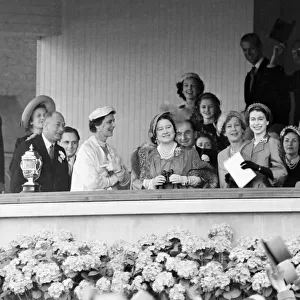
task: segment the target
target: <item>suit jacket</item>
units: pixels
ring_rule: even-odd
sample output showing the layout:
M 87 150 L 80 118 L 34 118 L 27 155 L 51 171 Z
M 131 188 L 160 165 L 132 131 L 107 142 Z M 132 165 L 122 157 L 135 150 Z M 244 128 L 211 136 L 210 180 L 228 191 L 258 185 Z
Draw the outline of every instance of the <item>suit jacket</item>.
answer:
M 264 140 L 260 142 L 254 147 L 254 139 L 245 143 L 241 150 L 241 154 L 245 160 L 250 160 L 259 165 L 265 167 L 270 168 L 274 177 L 273 180 L 268 178 L 264 175 L 256 171 L 256 177 L 249 183 L 244 187 L 252 187 L 256 188 L 271 187 L 273 186 L 278 187 L 282 186 L 287 176 L 287 170 L 285 166 L 284 159 L 284 153 L 281 145 L 279 140 L 272 137 L 268 135 Z
M 283 83 L 285 80 L 285 75 L 284 71 L 282 67 L 278 66 L 271 68 L 267 68 L 269 61 L 268 59 L 264 58 L 257 71 L 250 91 L 251 76 L 249 71 L 245 79 L 244 94 L 246 104 L 246 108 L 253 103 L 257 102 L 262 103 L 269 107 L 272 113 L 273 117 L 273 123 L 288 125 L 291 102 L 287 88 Z
M 12 164 L 11 176 L 10 189 L 12 193 L 17 193 L 22 191 L 22 186 L 26 181 L 23 175 L 22 171 L 20 167 L 21 158 L 24 153 L 29 150 L 29 146 L 32 144 L 35 151 L 37 151 L 42 158 L 43 163 L 40 176 L 36 181 L 36 182 L 40 184 L 40 188 L 41 192 L 68 191 L 70 190 L 70 182 L 68 172 L 68 164 L 65 151 L 61 146 L 55 144 L 54 151 L 54 159 L 51 161 L 50 157 L 46 148 L 42 135 L 37 135 L 37 136 L 27 141 L 22 142 L 15 151 Z M 64 155 L 64 159 L 60 158 Z

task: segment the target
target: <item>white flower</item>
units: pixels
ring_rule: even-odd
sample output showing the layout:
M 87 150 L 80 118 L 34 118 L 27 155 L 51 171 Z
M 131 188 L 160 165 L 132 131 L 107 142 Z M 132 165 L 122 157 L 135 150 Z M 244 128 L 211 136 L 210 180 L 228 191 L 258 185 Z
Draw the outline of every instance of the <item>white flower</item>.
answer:
M 165 288 L 166 287 L 171 287 L 175 284 L 175 280 L 171 272 L 164 272 L 166 271 L 159 273 L 156 277 L 152 285 L 153 291 L 158 292 L 158 293 L 163 291 Z
M 202 154 L 201 159 L 203 161 L 210 162 L 210 159 L 208 155 L 204 154 Z
M 59 149 L 59 153 L 61 160 L 64 160 L 66 157 L 66 155 L 60 150 Z
M 53 282 L 55 283 L 52 283 L 48 289 L 48 292 L 49 296 L 55 299 L 58 299 L 64 291 L 65 288 L 63 283 L 57 282 Z
M 96 287 L 101 293 L 106 292 L 110 292 L 111 283 L 109 279 L 105 277 L 101 277 L 96 283 Z

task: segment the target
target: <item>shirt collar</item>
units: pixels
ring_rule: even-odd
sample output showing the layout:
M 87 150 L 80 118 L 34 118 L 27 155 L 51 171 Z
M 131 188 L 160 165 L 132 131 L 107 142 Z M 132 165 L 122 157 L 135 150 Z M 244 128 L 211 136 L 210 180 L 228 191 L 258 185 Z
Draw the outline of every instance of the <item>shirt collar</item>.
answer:
M 52 146 L 50 145 L 53 145 L 56 143 L 51 143 L 45 136 L 42 132 L 42 137 L 45 144 L 47 150 L 50 150 L 48 149 Z
M 75 158 L 76 160 L 76 155 L 75 155 L 70 158 L 68 158 L 68 162 L 71 164 L 74 164 Z
M 257 70 L 258 70 L 264 58 L 263 56 L 254 66 L 256 69 Z

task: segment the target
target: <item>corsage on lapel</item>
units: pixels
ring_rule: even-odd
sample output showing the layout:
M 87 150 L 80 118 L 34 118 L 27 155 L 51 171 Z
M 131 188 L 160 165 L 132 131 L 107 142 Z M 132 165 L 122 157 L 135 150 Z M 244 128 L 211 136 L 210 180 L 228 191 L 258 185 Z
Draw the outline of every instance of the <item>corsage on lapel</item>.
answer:
M 182 148 L 179 146 L 177 146 L 174 151 L 174 155 L 175 157 L 179 156 L 182 152 Z
M 63 161 L 66 157 L 66 156 L 60 149 L 59 151 L 59 155 L 58 160 L 61 164 Z

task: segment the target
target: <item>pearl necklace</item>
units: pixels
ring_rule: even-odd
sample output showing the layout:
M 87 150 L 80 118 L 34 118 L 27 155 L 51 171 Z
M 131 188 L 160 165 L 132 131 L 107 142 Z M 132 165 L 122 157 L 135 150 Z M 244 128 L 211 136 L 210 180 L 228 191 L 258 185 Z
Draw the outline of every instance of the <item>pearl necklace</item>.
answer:
M 173 147 L 167 152 L 162 149 L 161 144 L 157 146 L 157 150 L 160 155 L 161 159 L 168 159 L 174 156 L 174 151 L 177 146 L 177 145 L 178 144 L 174 143 Z
M 231 146 L 230 147 L 230 156 L 232 156 L 238 152 L 239 152 L 241 147 L 240 146 L 237 150 L 233 150 Z
M 290 168 L 288 169 L 293 169 L 297 167 L 295 166 L 297 166 L 300 159 L 300 158 L 299 154 L 298 156 L 290 161 L 289 162 L 287 158 L 285 158 L 287 166 Z

